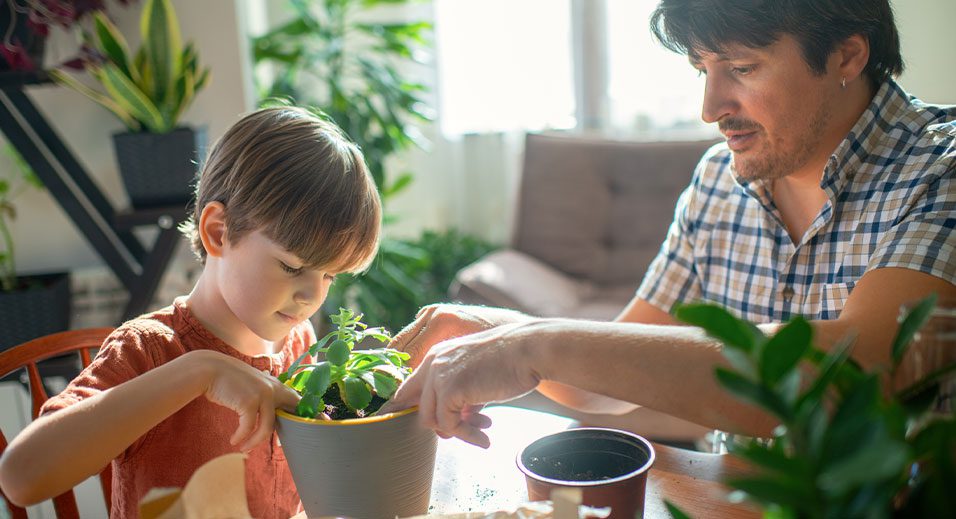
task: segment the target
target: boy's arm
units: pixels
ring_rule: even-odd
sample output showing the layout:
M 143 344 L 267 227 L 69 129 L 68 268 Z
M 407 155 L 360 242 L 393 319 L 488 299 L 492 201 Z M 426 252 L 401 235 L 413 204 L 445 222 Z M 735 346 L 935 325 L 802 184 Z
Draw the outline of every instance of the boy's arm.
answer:
M 145 433 L 197 397 L 204 395 L 212 401 L 236 411 L 239 416 L 239 425 L 230 442 L 245 451 L 272 435 L 275 407 L 294 409 L 298 399 L 294 391 L 267 375 L 236 359 L 211 351 L 193 351 L 135 378 L 33 422 L 12 441 L 0 459 L 0 486 L 11 501 L 22 506 L 33 504 L 62 493 L 97 472 Z

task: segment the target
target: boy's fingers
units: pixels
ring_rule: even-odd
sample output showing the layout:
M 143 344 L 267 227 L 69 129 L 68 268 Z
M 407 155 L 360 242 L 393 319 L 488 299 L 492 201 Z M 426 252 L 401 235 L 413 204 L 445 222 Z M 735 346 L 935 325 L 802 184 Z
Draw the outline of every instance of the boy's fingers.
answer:
M 279 387 L 275 392 L 275 396 L 274 407 L 283 409 L 290 412 L 294 412 L 301 397 L 296 391 L 283 384 L 277 382 Z
M 271 436 L 273 429 L 275 416 L 273 404 L 265 399 L 259 404 L 257 426 L 252 433 L 243 444 L 240 450 L 246 452 Z
M 256 414 L 247 410 L 241 410 L 237 412 L 238 416 L 238 425 L 230 440 L 231 445 L 238 445 L 250 435 L 256 423 Z

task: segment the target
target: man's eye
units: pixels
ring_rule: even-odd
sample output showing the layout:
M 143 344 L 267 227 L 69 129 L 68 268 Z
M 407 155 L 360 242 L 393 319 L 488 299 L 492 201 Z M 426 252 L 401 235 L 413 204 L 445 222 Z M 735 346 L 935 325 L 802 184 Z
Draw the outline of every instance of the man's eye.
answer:
M 282 269 L 286 272 L 290 274 L 297 275 L 302 272 L 303 268 L 294 268 L 288 265 L 283 262 L 280 262 Z
M 745 76 L 750 74 L 754 71 L 755 67 L 753 66 L 740 66 L 736 67 L 733 67 L 732 70 L 733 73 L 739 76 Z

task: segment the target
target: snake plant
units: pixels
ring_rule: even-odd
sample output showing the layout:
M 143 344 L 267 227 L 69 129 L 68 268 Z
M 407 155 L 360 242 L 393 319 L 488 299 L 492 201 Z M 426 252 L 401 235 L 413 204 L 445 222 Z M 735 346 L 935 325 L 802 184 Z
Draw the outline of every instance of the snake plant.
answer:
M 102 86 L 102 90 L 94 90 L 62 70 L 51 70 L 50 74 L 53 79 L 85 95 L 110 110 L 132 131 L 145 131 L 153 133 L 168 133 L 174 129 L 179 118 L 193 100 L 195 95 L 208 81 L 209 69 L 199 67 L 196 51 L 191 43 L 182 46 L 179 27 L 175 12 L 169 0 L 146 0 L 140 20 L 142 44 L 135 54 L 131 52 L 126 40 L 114 24 L 101 11 L 93 14 L 93 33 L 83 35 L 87 49 L 84 65 L 87 71 Z

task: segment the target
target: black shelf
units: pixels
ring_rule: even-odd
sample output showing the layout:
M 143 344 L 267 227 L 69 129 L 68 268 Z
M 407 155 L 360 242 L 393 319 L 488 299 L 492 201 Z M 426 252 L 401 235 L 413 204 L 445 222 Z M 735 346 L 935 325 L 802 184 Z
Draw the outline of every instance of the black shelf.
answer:
M 24 91 L 25 86 L 49 83 L 50 79 L 45 72 L 18 72 L 2 71 L 0 75 L 0 128 L 90 244 L 131 294 L 121 319 L 127 320 L 146 311 L 179 241 L 178 224 L 186 219 L 186 201 L 177 206 L 117 211 L 77 160 Z M 160 230 L 153 243 L 148 248 L 131 232 L 134 227 L 156 225 Z

